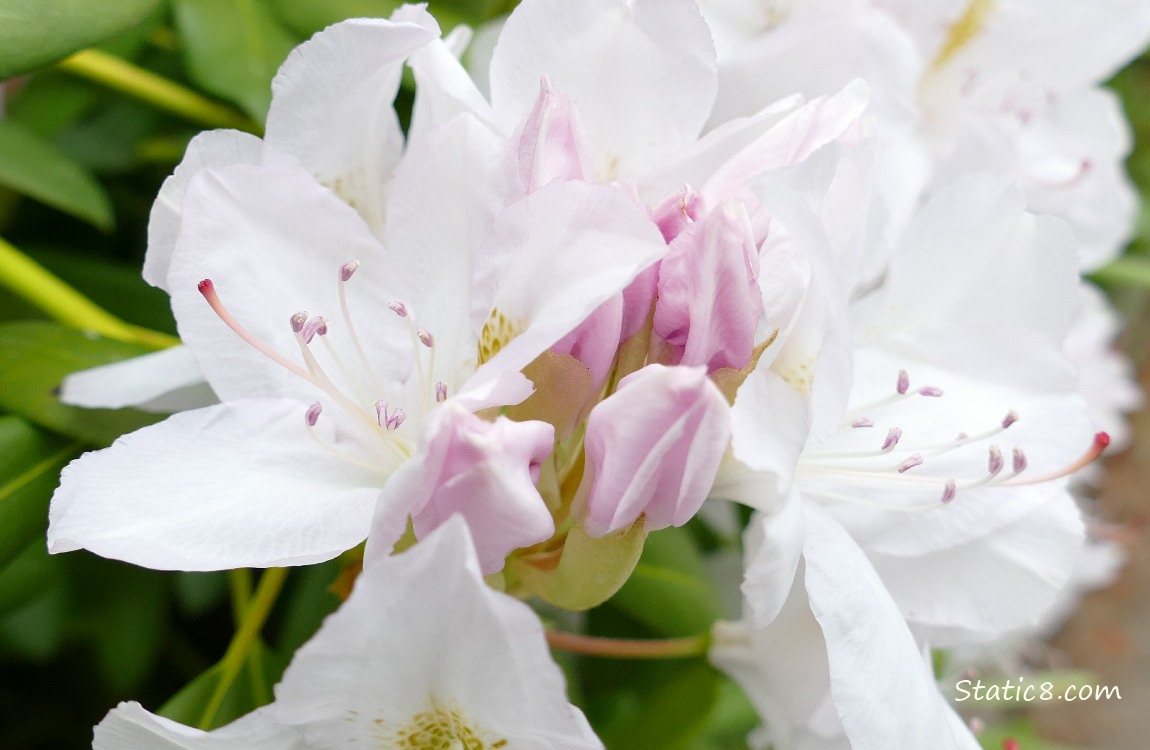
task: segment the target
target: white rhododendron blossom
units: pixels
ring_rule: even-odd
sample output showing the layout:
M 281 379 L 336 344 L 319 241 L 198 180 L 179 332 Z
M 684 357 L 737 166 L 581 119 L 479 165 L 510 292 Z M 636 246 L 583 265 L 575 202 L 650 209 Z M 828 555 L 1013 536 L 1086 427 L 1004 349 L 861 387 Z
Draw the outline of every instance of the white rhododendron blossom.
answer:
M 193 729 L 150 713 L 136 702 L 120 703 L 95 729 L 94 750 L 149 750 L 185 748 L 228 750 L 301 750 L 351 745 L 396 748 L 552 748 L 572 750 L 603 748 L 580 711 L 567 701 L 562 673 L 548 654 L 540 621 L 527 606 L 485 586 L 465 523 L 455 518 L 427 537 L 416 549 L 366 565 L 349 598 L 298 651 L 275 689 L 275 701 L 210 733 Z
M 1030 76 L 1034 62 L 1008 43 L 1028 18 L 1036 41 L 1048 34 L 1025 2 L 916 3 L 812 0 L 757 5 L 736 0 L 526 0 L 507 18 L 476 76 L 459 61 L 470 31 L 444 35 L 423 6 L 403 6 L 388 20 L 352 20 L 331 26 L 294 51 L 276 77 L 265 139 L 222 130 L 196 137 L 153 208 L 144 278 L 170 294 L 183 346 L 73 376 L 63 390 L 75 403 L 185 410 L 70 464 L 51 503 L 50 551 L 82 549 L 154 568 L 194 570 L 310 564 L 364 544 L 365 569 L 349 601 L 297 655 L 271 705 L 206 735 L 122 704 L 97 729 L 97 747 L 325 747 L 352 741 L 395 746 L 431 725 L 450 739 L 434 747 L 598 747 L 539 644 L 538 622 L 504 594 L 577 611 L 601 605 L 624 587 L 651 534 L 690 523 L 706 503 L 738 502 L 755 510 L 741 535 L 745 566 L 742 620 L 716 624 L 709 659 L 745 689 L 774 748 L 975 748 L 978 742 L 941 697 L 928 659 L 931 648 L 983 642 L 1037 623 L 1072 574 L 1084 527 L 1067 483 L 1108 445 L 1103 431 L 1137 400 L 1112 356 L 1091 370 L 1113 336 L 1086 286 L 1079 271 L 1112 257 L 1133 211 L 1120 164 L 1127 145 L 1111 99 L 1093 87 L 1150 34 L 1141 14 L 1083 74 Z M 406 133 L 393 104 L 406 65 L 416 84 Z M 1106 15 L 1083 11 L 1078 22 L 1102 30 Z

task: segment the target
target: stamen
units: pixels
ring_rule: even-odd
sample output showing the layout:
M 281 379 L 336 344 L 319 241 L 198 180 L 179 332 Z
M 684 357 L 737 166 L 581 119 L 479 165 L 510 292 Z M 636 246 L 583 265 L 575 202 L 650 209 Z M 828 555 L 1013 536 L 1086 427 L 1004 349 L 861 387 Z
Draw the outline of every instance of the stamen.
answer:
M 305 325 L 308 318 L 308 315 L 306 311 L 300 311 L 291 316 L 290 321 L 291 330 L 295 333 L 300 333 Z
M 198 289 L 220 319 L 243 340 L 268 358 L 309 382 L 319 385 L 310 373 L 282 356 L 273 350 L 266 344 L 257 338 L 237 321 L 225 307 L 217 294 L 213 282 L 209 279 L 205 279 L 198 283 Z
M 1024 478 L 1014 477 L 1002 483 L 1004 485 L 1013 485 L 1036 484 L 1068 476 L 1078 471 L 1091 463 L 1099 457 L 1110 443 L 1110 436 L 1105 432 L 1097 432 L 1094 437 L 1092 445 L 1083 455 L 1067 466 L 1041 475 Z
M 372 387 L 378 392 L 384 390 L 375 375 L 374 369 L 368 359 L 351 317 L 345 288 L 346 283 L 360 266 L 358 259 L 345 263 L 341 268 L 340 275 L 341 283 L 337 286 L 341 312 L 345 327 L 364 372 L 367 373 Z M 357 378 L 349 377 L 354 382 L 360 382 Z
M 955 499 L 957 492 L 957 487 L 955 479 L 946 479 L 943 492 L 940 503 L 947 504 Z
M 914 453 L 901 463 L 898 465 L 897 470 L 900 473 L 904 473 L 910 469 L 923 464 L 923 457 L 918 453 Z
M 394 312 L 398 317 L 405 318 L 409 315 L 406 307 L 402 302 L 396 301 L 392 301 L 387 304 L 388 308 Z
M 887 453 L 895 448 L 902 436 L 902 429 L 895 427 L 890 429 L 880 449 L 880 452 Z
M 350 279 L 358 269 L 360 265 L 359 260 L 352 260 L 342 265 L 340 269 L 340 278 L 342 282 L 348 282 Z
M 445 401 L 447 397 L 447 385 L 442 381 L 437 381 L 435 384 L 436 402 L 441 403 Z
M 998 445 L 991 445 L 988 452 L 988 471 L 992 477 L 1000 473 L 1004 466 L 1004 458 Z
M 899 370 L 896 388 L 898 394 L 905 395 L 909 388 L 909 376 L 906 370 Z
M 927 397 L 940 397 L 943 395 L 943 391 L 939 388 L 934 386 L 926 386 L 918 390 L 919 395 Z
M 300 332 L 299 332 L 306 344 L 310 344 L 315 335 L 325 336 L 328 332 L 328 320 L 322 316 L 314 316 L 307 321 Z
M 1012 469 L 1015 475 L 1019 474 L 1027 468 L 1027 459 L 1022 449 L 1018 447 L 1014 447 L 1012 450 Z
M 1007 429 L 1019 420 L 1019 415 L 1014 410 L 1010 410 L 1004 418 L 1002 424 L 1003 429 Z
M 392 430 L 397 429 L 402 425 L 406 418 L 405 410 L 401 409 L 396 409 L 394 413 L 389 417 L 386 423 L 386 428 Z
M 432 348 L 434 344 L 434 340 L 431 334 L 423 328 L 416 330 L 416 334 L 420 342 L 427 348 Z
M 863 417 L 855 420 L 849 425 L 853 428 L 866 428 L 873 427 L 874 425 L 873 421 L 868 418 Z
M 305 415 L 306 421 L 309 427 L 315 427 L 322 412 L 323 408 L 321 402 L 316 401 L 307 409 Z
M 385 399 L 380 399 L 375 402 L 375 409 L 377 417 L 377 421 L 380 427 L 385 427 L 388 419 L 388 403 Z

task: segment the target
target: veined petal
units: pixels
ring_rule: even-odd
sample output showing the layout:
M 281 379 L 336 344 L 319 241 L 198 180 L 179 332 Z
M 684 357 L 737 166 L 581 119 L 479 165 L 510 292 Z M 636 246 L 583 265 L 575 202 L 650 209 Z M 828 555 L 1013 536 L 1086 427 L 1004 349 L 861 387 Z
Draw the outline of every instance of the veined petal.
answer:
M 220 398 L 296 396 L 307 404 L 319 397 L 322 390 L 255 349 L 217 316 L 197 287 L 202 279 L 211 279 L 224 306 L 253 337 L 300 367 L 305 364 L 290 322 L 295 313 L 305 312 L 328 319 L 331 337 L 318 337 L 341 350 L 347 368 L 332 366 L 329 372 L 349 391 L 356 391 L 355 378 L 341 374 L 343 368 L 361 373 L 358 379 L 396 380 L 406 374 L 411 362 L 411 342 L 406 324 L 387 309 L 387 303 L 396 298 L 394 275 L 380 244 L 357 213 L 298 167 L 234 167 L 201 171 L 188 188 L 182 229 L 168 278 L 181 338 L 195 353 L 200 368 Z M 342 266 L 353 259 L 361 263 L 355 277 L 346 283 L 350 322 L 343 317 L 340 296 Z M 385 396 L 371 382 L 359 384 L 367 410 L 372 400 Z M 364 355 L 361 359 L 351 338 L 354 327 Z M 312 346 L 322 361 L 327 355 L 323 343 Z
M 519 6 L 506 23 L 491 62 L 491 102 L 506 131 L 512 130 L 530 111 L 537 96 L 540 78 L 546 74 L 556 89 L 575 100 L 586 124 L 597 178 L 606 182 L 623 175 L 638 176 L 657 165 L 666 155 L 691 142 L 700 132 L 714 100 L 717 82 L 713 47 L 707 27 L 694 3 L 687 0 L 592 0 L 576 3 L 559 0 L 541 0 Z
M 494 117 L 490 105 L 450 47 L 448 39 L 433 41 L 412 56 L 410 64 L 416 83 L 416 90 L 408 136 L 409 140 L 417 139 L 429 131 L 448 122 L 458 115 L 464 113 L 470 114 L 486 124 L 494 124 Z M 452 32 L 453 37 L 465 27 L 461 27 Z
M 281 722 L 300 727 L 312 746 L 399 746 L 399 740 L 419 729 L 441 731 L 460 744 L 473 738 L 490 746 L 504 739 L 509 747 L 591 750 L 602 747 L 579 710 L 567 702 L 562 674 L 549 655 L 539 619 L 526 605 L 489 588 L 482 579 L 474 547 L 463 519 L 454 518 L 402 555 L 369 559 L 348 601 L 324 623 L 317 635 L 299 650 L 276 690 L 274 709 Z
M 211 405 L 218 400 L 201 373 L 191 350 L 182 344 L 170 348 L 130 359 L 73 373 L 64 378 L 59 399 L 64 403 L 91 408 L 105 408 L 116 409 L 130 406 L 152 412 L 168 413 Z
M 934 681 L 930 668 L 894 603 L 860 549 L 840 527 L 822 511 L 808 506 L 805 518 L 807 533 L 804 545 L 805 585 L 811 609 L 826 642 L 831 694 L 851 746 L 862 747 L 978 748 L 978 742 L 966 731 L 950 721 L 949 710 Z M 887 705 L 899 705 L 900 711 L 887 711 Z
M 408 6 L 397 10 L 392 19 L 351 19 L 323 30 L 292 52 L 273 81 L 273 100 L 268 114 L 266 142 L 271 146 L 295 157 L 308 171 L 359 210 L 376 232 L 381 230 L 383 193 L 387 180 L 402 151 L 404 140 L 393 105 L 406 58 L 439 36 L 439 26 L 423 7 Z
M 746 603 L 744 617 L 749 620 L 751 627 L 760 628 L 770 625 L 779 614 L 790 594 L 801 556 L 805 531 L 802 495 L 794 488 L 774 513 L 756 512 L 743 535 L 745 572 L 741 588 Z
M 173 415 L 168 420 L 119 438 L 110 448 L 86 454 L 66 467 L 52 503 L 48 536 L 49 550 L 55 553 L 84 548 L 101 555 L 156 569 L 201 570 L 307 564 L 332 558 L 366 538 L 385 477 L 377 470 L 354 464 L 324 450 L 309 438 L 305 422 L 305 402 L 250 399 Z M 314 428 L 330 446 L 350 453 L 356 447 L 337 437 L 325 419 Z
M 171 257 L 174 252 L 181 225 L 184 197 L 191 179 L 202 170 L 224 167 L 236 164 L 262 165 L 266 161 L 278 161 L 287 157 L 266 148 L 265 143 L 253 135 L 233 130 L 213 130 L 200 133 L 189 142 L 182 161 L 164 182 L 151 211 L 148 227 L 148 248 L 145 257 L 143 272 L 144 279 L 150 284 L 170 292 L 167 279 Z

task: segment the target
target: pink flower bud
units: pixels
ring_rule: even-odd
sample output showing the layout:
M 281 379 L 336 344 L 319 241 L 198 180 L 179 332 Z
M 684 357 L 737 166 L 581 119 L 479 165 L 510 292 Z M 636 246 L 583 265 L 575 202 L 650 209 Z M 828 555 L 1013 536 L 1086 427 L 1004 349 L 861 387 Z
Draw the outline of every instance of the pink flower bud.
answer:
M 578 111 L 572 101 L 555 90 L 544 75 L 541 83 L 539 96 L 518 137 L 519 172 L 525 191 L 530 192 L 555 180 L 583 180 L 592 172 L 587 155 L 586 132 Z
M 587 469 L 583 483 L 590 482 L 583 526 L 591 536 L 599 536 L 630 526 L 643 513 L 646 517 L 646 529 L 652 531 L 685 523 L 697 512 L 709 492 L 731 435 L 729 405 L 702 367 L 670 367 L 650 365 L 624 378 L 616 392 L 593 409 L 588 421 L 585 442 Z M 581 486 L 580 495 L 588 490 Z
M 710 373 L 719 368 L 741 369 L 748 364 L 754 348 L 756 330 L 763 312 L 762 293 L 758 285 L 758 254 L 749 220 L 742 207 L 723 205 L 688 227 L 671 243 L 659 269 L 658 296 L 654 319 L 654 332 L 674 348 L 678 355 L 671 359 L 672 364 L 705 365 Z
M 483 572 L 488 574 L 501 570 L 508 552 L 543 541 L 554 533 L 554 525 L 550 512 L 535 486 L 539 476 L 540 464 L 552 451 L 555 428 L 539 421 L 515 422 L 502 417 L 493 422 L 486 422 L 450 400 L 436 409 L 421 438 L 419 452 L 423 461 L 402 479 L 413 501 L 412 521 L 416 535 L 420 540 L 455 514 L 462 515 L 471 529 Z

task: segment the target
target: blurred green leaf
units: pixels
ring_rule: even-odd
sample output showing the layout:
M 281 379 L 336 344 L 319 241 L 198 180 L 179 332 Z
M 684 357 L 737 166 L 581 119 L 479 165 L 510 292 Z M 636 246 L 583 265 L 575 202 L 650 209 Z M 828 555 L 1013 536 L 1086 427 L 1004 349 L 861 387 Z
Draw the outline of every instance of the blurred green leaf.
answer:
M 163 417 L 130 409 L 112 410 L 73 408 L 61 403 L 54 393 L 66 374 L 150 352 L 148 348 L 96 336 L 48 322 L 0 323 L 0 407 L 57 432 L 97 445 L 107 445 L 120 435 L 158 421 Z
M 59 650 L 65 639 L 68 620 L 69 593 L 65 586 L 54 586 L 41 591 L 38 596 L 25 605 L 0 617 L 0 646 L 5 651 L 14 652 L 26 659 L 38 661 L 50 659 Z
M 221 675 L 222 669 L 220 664 L 216 664 L 195 678 L 156 711 L 160 715 L 189 726 L 198 726 Z M 237 679 L 232 682 L 212 722 L 213 727 L 222 726 L 259 707 L 260 703 L 253 694 L 251 682 L 245 679 Z M 267 685 L 277 683 L 286 666 L 287 659 L 272 652 L 261 644 L 262 661 Z
M 1001 750 L 1006 739 L 1011 738 L 1017 741 L 1021 750 L 1081 750 L 1074 747 L 1048 741 L 1041 737 L 1025 718 L 1019 718 L 1003 724 L 994 724 L 986 728 L 978 737 L 979 742 L 985 750 Z
M 0 80 L 28 72 L 104 40 L 136 25 L 148 17 L 159 4 L 159 0 L 48 0 L 0 0 Z
M 283 24 L 302 38 L 306 38 L 328 26 L 348 18 L 361 17 L 373 17 L 386 18 L 402 4 L 402 0 L 328 0 L 324 2 L 316 2 L 312 0 L 268 0 L 269 6 Z
M 221 603 L 226 599 L 228 591 L 227 573 L 222 571 L 216 572 L 176 572 L 175 577 L 175 590 L 177 604 L 183 613 L 193 615 L 202 614 L 211 608 Z
M 686 529 L 673 527 L 650 534 L 641 558 L 632 575 L 610 602 L 633 618 L 661 634 L 669 636 L 693 635 L 709 631 L 713 623 L 721 617 L 722 610 L 718 595 L 708 577 L 704 561 L 691 535 Z
M 27 604 L 40 596 L 44 591 L 61 584 L 62 572 L 59 558 L 50 558 L 43 540 L 37 540 L 29 544 L 0 571 L 0 615 L 6 614 Z
M 648 750 L 655 748 L 674 750 L 684 747 L 703 730 L 707 718 L 718 696 L 723 679 L 717 671 L 701 660 L 693 660 L 673 665 L 660 665 L 665 668 L 652 673 L 649 685 L 638 691 L 639 701 L 609 726 L 601 729 L 601 737 L 609 750 Z
M 22 193 L 106 230 L 113 228 L 114 218 L 111 202 L 99 182 L 86 170 L 53 145 L 43 140 L 27 128 L 11 120 L 0 120 L 0 182 Z
M 70 441 L 38 429 L 18 416 L 0 416 L 0 570 L 19 554 L 37 537 L 43 538 L 47 525 L 48 504 L 63 466 L 83 449 L 83 445 L 77 441 Z
M 271 82 L 277 70 L 297 42 L 279 22 L 266 5 L 257 0 L 175 0 L 175 21 L 184 46 L 189 76 L 204 90 L 233 102 L 259 122 L 264 122 L 271 100 Z
M 282 653 L 293 653 L 317 631 L 324 618 L 338 608 L 340 600 L 330 589 L 340 572 L 341 564 L 337 559 L 323 564 L 301 567 L 293 574 L 290 587 L 282 598 L 283 615 L 280 620 L 277 644 Z

